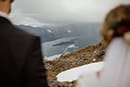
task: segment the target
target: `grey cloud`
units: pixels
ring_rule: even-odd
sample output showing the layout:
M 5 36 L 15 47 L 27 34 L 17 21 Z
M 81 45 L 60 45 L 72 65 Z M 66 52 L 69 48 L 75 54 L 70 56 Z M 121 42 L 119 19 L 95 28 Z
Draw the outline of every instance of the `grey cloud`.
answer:
M 13 5 L 12 14 L 18 15 L 19 10 L 20 12 L 20 13 L 25 15 L 26 16 L 31 17 L 36 20 L 42 22 L 75 22 L 95 21 L 102 21 L 105 15 L 109 10 L 117 5 L 121 4 L 122 3 L 130 3 L 130 1 L 128 0 L 16 0 L 14 4 Z

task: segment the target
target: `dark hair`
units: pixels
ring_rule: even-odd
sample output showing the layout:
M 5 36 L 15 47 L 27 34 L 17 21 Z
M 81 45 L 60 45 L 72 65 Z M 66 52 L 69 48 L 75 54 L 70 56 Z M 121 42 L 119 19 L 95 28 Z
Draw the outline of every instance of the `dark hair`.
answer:
M 11 0 L 11 4 L 13 1 L 15 0 Z
M 10 4 L 11 3 L 15 0 L 10 0 Z M 8 0 L 0 0 L 1 1 L 3 1 L 4 2 Z

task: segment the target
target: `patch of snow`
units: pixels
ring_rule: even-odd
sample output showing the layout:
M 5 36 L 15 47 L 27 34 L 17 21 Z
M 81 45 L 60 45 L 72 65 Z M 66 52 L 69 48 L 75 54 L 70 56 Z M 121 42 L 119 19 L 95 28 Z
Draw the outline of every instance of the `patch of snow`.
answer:
M 69 33 L 73 32 L 71 30 L 67 30 L 68 34 Z
M 72 44 L 68 46 L 64 49 L 63 54 L 67 54 L 74 51 L 77 47 L 78 48 L 75 44 Z
M 74 45 L 76 44 L 71 44 L 73 45 L 70 45 L 66 48 L 78 48 Z
M 88 64 L 78 67 L 74 68 L 64 71 L 60 73 L 55 77 L 57 77 L 57 81 L 62 82 L 67 81 L 71 81 L 76 80 L 80 77 L 79 76 L 85 73 L 88 73 L 98 71 L 102 69 L 104 65 L 104 62 L 97 62 L 95 63 Z
M 56 55 L 55 55 L 48 57 L 44 57 L 44 59 L 48 61 L 52 61 L 60 57 L 62 55 L 60 54 Z
M 52 33 L 52 30 L 48 29 L 46 30 L 50 33 Z

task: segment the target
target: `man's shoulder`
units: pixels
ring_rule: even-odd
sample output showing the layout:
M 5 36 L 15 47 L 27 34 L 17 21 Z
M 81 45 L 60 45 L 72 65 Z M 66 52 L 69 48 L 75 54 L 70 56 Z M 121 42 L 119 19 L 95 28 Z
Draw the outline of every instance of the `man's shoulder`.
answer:
M 22 30 L 17 27 L 13 24 L 12 25 L 11 21 L 4 17 L 1 17 L 0 15 L 0 25 L 1 29 L 0 30 L 2 34 L 3 32 L 6 36 L 7 33 L 8 35 L 12 34 L 16 35 L 29 36 L 34 36 L 30 34 L 29 33 Z
M 17 41 L 21 42 L 22 41 L 26 41 L 31 40 L 37 38 L 39 38 L 39 36 L 34 35 L 28 32 L 23 30 L 24 29 L 21 29 L 17 26 L 13 24 L 8 20 L 6 18 L 0 17 L 0 23 L 1 21 L 0 25 L 1 29 L 0 30 L 1 32 L 0 33 L 1 35 L 0 36 L 5 37 L 7 38 L 5 39 L 10 39 L 14 40 L 17 39 Z
M 40 41 L 40 37 L 35 35 L 31 33 L 26 31 L 14 26 L 14 29 L 12 29 L 13 32 L 16 37 L 22 40 L 27 40 L 25 41 L 30 40 L 39 39 Z
M 14 26 L 14 29 L 11 30 L 14 30 L 16 34 L 21 36 L 28 37 L 36 37 L 38 36 L 34 35 L 31 33 L 19 28 L 19 27 Z

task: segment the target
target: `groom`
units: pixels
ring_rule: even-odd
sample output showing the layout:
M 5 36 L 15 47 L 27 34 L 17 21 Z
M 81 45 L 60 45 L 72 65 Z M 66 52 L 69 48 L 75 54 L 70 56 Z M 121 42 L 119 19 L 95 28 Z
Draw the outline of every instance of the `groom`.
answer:
M 44 67 L 41 53 L 40 40 L 40 38 L 20 30 L 13 26 L 11 22 L 9 21 L 8 16 L 11 10 L 11 2 L 12 4 L 13 0 L 0 0 L 0 87 L 48 87 L 47 83 L 45 67 Z

